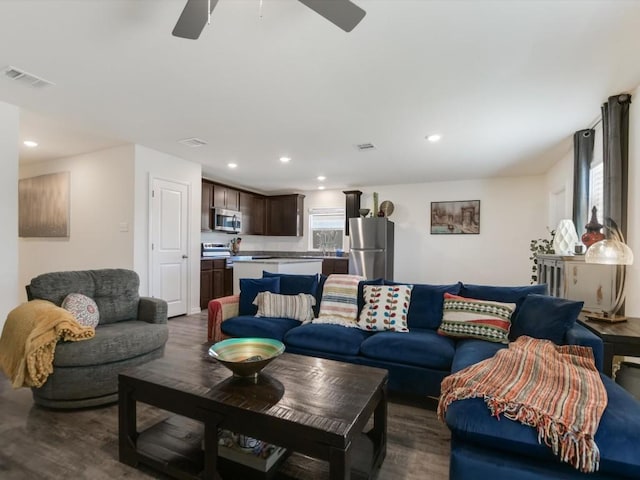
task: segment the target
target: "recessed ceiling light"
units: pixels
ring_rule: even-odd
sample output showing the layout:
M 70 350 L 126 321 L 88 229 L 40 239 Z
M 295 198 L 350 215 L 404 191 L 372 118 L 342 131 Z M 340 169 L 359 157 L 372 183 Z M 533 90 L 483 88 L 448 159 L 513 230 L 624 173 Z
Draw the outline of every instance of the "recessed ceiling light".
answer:
M 233 169 L 237 167 L 238 165 L 235 163 L 229 163 L 227 164 L 228 168 L 229 168 Z
M 324 176 L 318 176 L 317 179 L 318 181 L 322 181 L 326 180 L 326 177 Z
M 325 186 L 322 186 L 322 185 L 317 188 L 320 190 L 324 190 L 325 188 Z
M 286 157 L 282 156 L 284 157 L 280 157 L 280 161 L 283 163 L 287 163 L 290 162 L 291 158 L 290 157 Z
M 432 134 L 426 137 L 426 139 L 430 142 L 438 142 L 441 138 L 442 136 L 439 134 Z
M 38 144 L 36 141 L 30 140 L 25 140 L 23 143 L 26 147 L 33 148 L 38 146 Z

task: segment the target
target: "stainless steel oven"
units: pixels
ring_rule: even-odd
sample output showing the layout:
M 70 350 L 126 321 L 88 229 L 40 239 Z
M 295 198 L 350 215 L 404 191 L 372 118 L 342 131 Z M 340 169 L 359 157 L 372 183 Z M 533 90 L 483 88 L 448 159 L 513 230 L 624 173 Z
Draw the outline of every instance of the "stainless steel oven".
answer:
M 230 210 L 219 208 L 214 208 L 213 230 L 237 233 L 241 231 L 242 219 L 242 214 L 238 211 Z

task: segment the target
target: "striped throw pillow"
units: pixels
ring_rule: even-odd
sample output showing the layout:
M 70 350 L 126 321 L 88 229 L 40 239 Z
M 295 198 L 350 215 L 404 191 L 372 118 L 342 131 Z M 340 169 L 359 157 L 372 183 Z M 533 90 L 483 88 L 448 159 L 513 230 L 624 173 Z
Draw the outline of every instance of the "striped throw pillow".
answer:
M 445 293 L 444 296 L 443 317 L 438 333 L 446 336 L 466 338 L 476 338 L 498 343 L 508 343 L 508 335 L 511 324 L 511 316 L 516 307 L 516 303 L 504 303 L 492 301 L 473 299 Z
M 311 321 L 314 317 L 313 308 L 316 302 L 315 297 L 309 294 L 288 295 L 276 294 L 266 291 L 258 293 L 253 303 L 258 307 L 256 317 L 288 318 L 300 321 L 304 323 Z

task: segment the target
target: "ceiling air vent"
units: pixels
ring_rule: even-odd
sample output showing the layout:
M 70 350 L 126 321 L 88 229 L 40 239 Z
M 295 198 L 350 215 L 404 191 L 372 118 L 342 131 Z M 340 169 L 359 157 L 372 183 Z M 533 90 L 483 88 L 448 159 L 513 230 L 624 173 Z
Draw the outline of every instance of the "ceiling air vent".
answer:
M 192 148 L 200 147 L 207 144 L 207 142 L 203 140 L 193 137 L 194 138 L 189 138 L 180 140 L 177 142 Z
M 33 88 L 43 88 L 55 85 L 54 83 L 20 69 L 12 66 L 7 66 L 3 71 L 4 75 L 8 78 L 17 82 L 24 84 Z
M 356 145 L 357 149 L 361 151 L 365 151 L 374 150 L 376 147 L 371 143 L 364 143 Z

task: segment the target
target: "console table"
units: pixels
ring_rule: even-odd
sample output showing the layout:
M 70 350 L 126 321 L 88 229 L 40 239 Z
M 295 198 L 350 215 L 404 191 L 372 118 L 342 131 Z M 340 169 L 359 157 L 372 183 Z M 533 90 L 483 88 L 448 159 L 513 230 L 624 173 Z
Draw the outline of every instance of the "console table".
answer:
M 584 260 L 584 255 L 563 255 L 537 254 L 538 284 L 548 284 L 549 295 L 573 300 L 584 301 L 584 310 L 597 311 L 607 310 L 615 303 L 616 287 L 616 266 L 612 265 L 586 264 Z
M 603 340 L 604 351 L 603 368 L 604 373 L 610 377 L 613 377 L 613 359 L 615 355 L 640 357 L 640 318 L 629 317 L 627 321 L 613 324 L 609 323 L 596 321 L 587 319 L 581 315 L 578 322 L 597 335 Z

